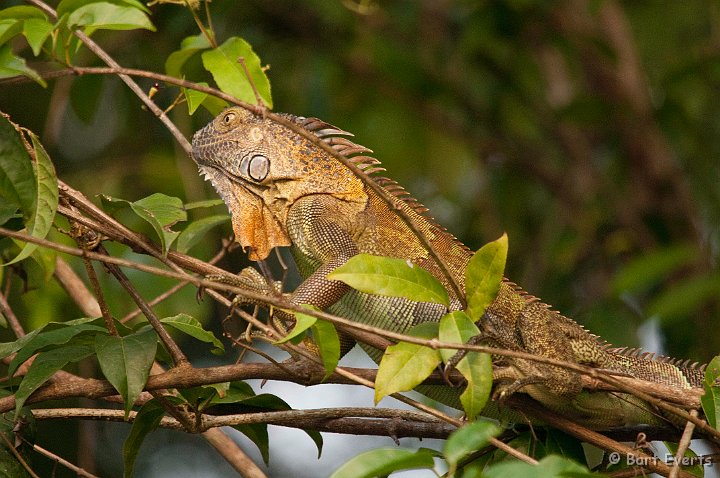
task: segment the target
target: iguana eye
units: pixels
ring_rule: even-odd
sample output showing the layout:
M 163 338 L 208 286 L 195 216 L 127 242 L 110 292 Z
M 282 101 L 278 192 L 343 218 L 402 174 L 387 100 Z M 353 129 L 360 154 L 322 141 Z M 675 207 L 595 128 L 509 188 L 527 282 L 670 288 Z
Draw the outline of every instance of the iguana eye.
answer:
M 228 125 L 233 122 L 234 118 L 235 120 L 236 114 L 233 112 L 229 112 L 225 114 L 222 120 L 224 124 Z
M 269 170 L 270 162 L 267 157 L 258 154 L 253 156 L 250 160 L 249 164 L 248 173 L 251 179 L 260 182 L 264 180 L 268 176 Z

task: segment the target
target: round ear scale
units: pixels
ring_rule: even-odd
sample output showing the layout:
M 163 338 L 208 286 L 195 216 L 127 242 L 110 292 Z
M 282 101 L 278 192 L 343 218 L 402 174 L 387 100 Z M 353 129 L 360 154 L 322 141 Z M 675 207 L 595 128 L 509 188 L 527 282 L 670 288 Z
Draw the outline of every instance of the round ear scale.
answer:
M 248 168 L 248 176 L 255 181 L 260 182 L 264 180 L 267 176 L 269 172 L 270 167 L 270 163 L 269 159 L 265 156 L 260 154 L 255 154 L 250 160 Z

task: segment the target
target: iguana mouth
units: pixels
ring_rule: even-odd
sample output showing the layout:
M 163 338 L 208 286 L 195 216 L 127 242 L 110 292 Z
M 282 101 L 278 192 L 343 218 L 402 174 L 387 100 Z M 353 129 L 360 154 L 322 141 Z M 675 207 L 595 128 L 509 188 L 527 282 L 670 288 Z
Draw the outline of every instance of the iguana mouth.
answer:
M 247 187 L 248 181 L 243 178 L 236 175 L 214 163 L 203 162 L 195 161 L 198 163 L 200 171 L 206 179 L 210 179 L 212 181 L 213 178 L 209 177 L 209 170 L 212 170 L 219 175 L 224 177 L 234 184 L 256 195 L 257 195 L 252 189 Z M 263 187 L 261 184 L 256 186 Z

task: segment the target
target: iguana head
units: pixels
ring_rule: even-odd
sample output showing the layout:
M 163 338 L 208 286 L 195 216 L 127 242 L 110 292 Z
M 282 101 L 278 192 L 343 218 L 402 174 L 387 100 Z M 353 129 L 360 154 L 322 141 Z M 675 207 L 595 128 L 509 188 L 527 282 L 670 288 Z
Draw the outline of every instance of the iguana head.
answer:
M 238 107 L 232 107 L 225 110 L 207 125 L 195 134 L 192 141 L 194 158 L 203 174 L 208 178 L 230 209 L 236 239 L 244 249 L 250 249 L 250 259 L 257 260 L 266 258 L 273 247 L 291 245 L 286 225 L 288 211 L 295 201 L 304 196 L 314 194 L 329 194 L 339 199 L 364 205 L 367 200 L 362 183 L 351 171 L 321 148 L 283 125 Z M 318 130 L 307 125 L 334 127 L 316 120 L 309 120 L 289 115 L 281 115 L 321 137 L 327 128 Z M 335 128 L 335 135 L 344 133 Z

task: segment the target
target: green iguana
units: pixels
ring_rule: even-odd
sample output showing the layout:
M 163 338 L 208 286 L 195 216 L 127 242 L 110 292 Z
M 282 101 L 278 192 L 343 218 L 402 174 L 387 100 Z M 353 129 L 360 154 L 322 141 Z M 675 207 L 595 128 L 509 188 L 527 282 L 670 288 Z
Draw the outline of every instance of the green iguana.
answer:
M 340 282 L 326 279 L 326 275 L 360 252 L 406 259 L 430 272 L 448 288 L 452 309 L 462 308 L 462 301 L 453 290 L 439 266 L 406 223 L 399 218 L 396 209 L 404 211 L 418 231 L 426 237 L 457 282 L 462 286 L 465 268 L 473 252 L 424 214 L 428 211 L 395 182 L 375 174 L 383 170 L 376 159 L 365 155 L 372 151 L 345 138 L 350 134 L 318 119 L 284 115 L 280 116 L 308 130 L 348 159 L 394 197 L 392 208 L 341 162 L 309 140 L 277 122 L 237 107 L 228 108 L 193 136 L 193 157 L 230 209 L 235 237 L 253 261 L 265 259 L 273 247 L 289 245 L 303 281 L 289 296 L 293 303 L 313 305 L 349 319 L 400 333 L 421 322 L 438 321 L 447 311 L 443 305 L 363 294 Z M 484 344 L 625 373 L 630 376 L 682 389 L 702 388 L 703 368 L 663 357 L 652 357 L 633 350 L 615 349 L 509 281 L 503 281 L 495 301 L 488 307 L 479 326 Z M 668 423 L 656 409 L 628 394 L 583 391 L 579 376 L 574 372 L 528 360 L 502 359 L 504 380 L 510 380 L 512 390 L 526 393 L 547 407 L 596 430 L 642 424 L 660 425 Z M 427 394 L 457 408 L 458 391 L 446 386 Z M 262 277 L 248 268 L 240 275 L 249 283 L 263 283 Z M 484 415 L 498 417 L 497 404 L 491 401 Z M 376 349 L 364 347 L 377 362 L 382 354 Z

